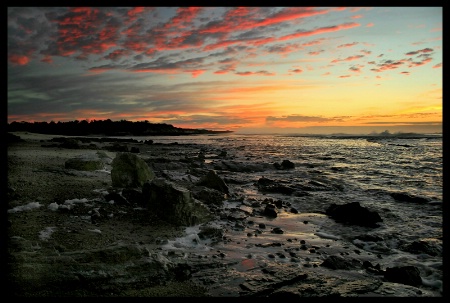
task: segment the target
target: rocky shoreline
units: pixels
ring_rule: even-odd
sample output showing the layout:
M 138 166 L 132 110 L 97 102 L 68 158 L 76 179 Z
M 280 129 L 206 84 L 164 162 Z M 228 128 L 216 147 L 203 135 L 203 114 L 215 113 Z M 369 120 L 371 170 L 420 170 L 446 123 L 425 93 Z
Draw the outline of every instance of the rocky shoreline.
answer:
M 315 221 L 336 219 L 352 224 L 364 223 L 371 227 L 381 220 L 379 215 L 358 205 L 340 206 L 332 205 L 326 212 L 318 214 L 300 214 L 286 202 L 271 199 L 253 200 L 240 193 L 239 186 L 249 181 L 233 177 L 232 172 L 261 171 L 268 169 L 291 169 L 293 164 L 287 160 L 280 164 L 256 163 L 244 164 L 236 161 L 223 150 L 211 150 L 197 144 L 160 144 L 148 141 L 56 136 L 27 133 L 15 133 L 8 138 L 8 228 L 7 233 L 9 280 L 9 290 L 12 296 L 35 297 L 44 296 L 159 297 L 242 296 L 299 297 L 344 296 L 436 296 L 435 292 L 423 287 L 416 267 L 381 268 L 377 262 L 382 256 L 364 252 L 345 242 L 331 237 L 318 243 L 312 237 L 296 238 L 274 223 L 277 217 L 289 219 L 295 215 L 296 228 L 304 230 L 304 235 L 313 234 Z M 162 248 L 185 234 L 186 226 L 201 224 L 199 238 L 218 244 L 218 249 L 211 252 L 190 252 Z M 261 192 L 276 192 L 302 195 L 313 186 L 325 186 L 317 183 L 299 188 L 291 188 L 276 180 L 261 178 L 254 184 Z M 263 259 L 253 258 L 251 251 L 246 259 L 234 258 L 226 246 L 263 249 L 276 262 L 270 263 Z M 416 246 L 419 252 L 442 253 L 438 248 L 419 242 Z M 226 200 L 238 201 L 239 207 L 223 208 Z M 227 222 L 226 228 L 213 223 L 219 220 Z M 300 260 L 307 260 L 302 268 L 297 267 Z M 213 166 L 211 159 L 222 159 Z

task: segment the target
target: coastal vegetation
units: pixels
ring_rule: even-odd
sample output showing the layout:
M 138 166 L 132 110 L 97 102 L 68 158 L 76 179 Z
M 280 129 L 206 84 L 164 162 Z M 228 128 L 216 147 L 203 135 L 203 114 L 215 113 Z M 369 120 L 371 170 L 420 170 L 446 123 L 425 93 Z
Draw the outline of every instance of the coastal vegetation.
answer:
M 60 135 L 85 136 L 91 135 L 112 136 L 142 136 L 163 135 L 167 136 L 174 135 L 187 135 L 228 133 L 232 131 L 218 131 L 202 129 L 193 129 L 181 128 L 165 123 L 151 123 L 147 120 L 134 122 L 125 120 L 113 121 L 109 119 L 103 120 L 86 120 L 81 121 L 77 120 L 65 122 L 29 122 L 23 121 L 19 122 L 15 121 L 8 124 L 7 128 L 8 132 L 21 132 L 25 131 L 34 133 Z

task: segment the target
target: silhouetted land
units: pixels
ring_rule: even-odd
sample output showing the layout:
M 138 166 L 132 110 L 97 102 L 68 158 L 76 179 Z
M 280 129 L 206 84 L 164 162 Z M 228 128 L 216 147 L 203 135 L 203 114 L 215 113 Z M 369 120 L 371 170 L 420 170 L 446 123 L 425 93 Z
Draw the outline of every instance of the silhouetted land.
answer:
M 59 135 L 84 136 L 94 135 L 97 136 L 157 136 L 161 135 L 168 136 L 187 135 L 210 134 L 217 134 L 230 133 L 233 131 L 217 131 L 202 129 L 187 129 L 175 127 L 173 125 L 162 123 L 151 123 L 147 121 L 140 121 L 136 122 L 123 120 L 117 121 L 108 120 L 93 120 L 89 121 L 85 120 L 80 121 L 58 122 L 51 121 L 50 123 L 46 122 L 13 122 L 8 124 L 7 129 L 8 132 L 24 131 L 35 133 Z

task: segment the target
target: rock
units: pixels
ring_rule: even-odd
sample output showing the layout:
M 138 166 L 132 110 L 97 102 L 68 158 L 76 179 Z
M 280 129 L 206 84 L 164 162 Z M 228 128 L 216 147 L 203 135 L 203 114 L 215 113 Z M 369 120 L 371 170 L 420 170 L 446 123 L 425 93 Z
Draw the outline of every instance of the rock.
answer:
M 102 169 L 106 166 L 105 165 L 104 161 L 96 154 L 86 154 L 70 159 L 68 159 L 65 163 L 65 168 L 68 169 L 72 169 L 84 171 L 93 171 Z
M 295 168 L 295 164 L 292 162 L 288 160 L 283 160 L 281 164 L 277 163 L 275 163 L 273 164 L 276 169 L 281 170 L 289 169 L 293 169 Z
M 129 188 L 124 188 L 122 191 L 122 196 L 129 202 L 133 204 L 143 205 L 143 197 L 142 192 L 135 189 Z
M 267 204 L 263 212 L 263 215 L 273 218 L 275 218 L 277 217 L 277 213 L 275 205 L 271 204 Z
M 176 225 L 185 225 L 190 226 L 206 222 L 212 219 L 212 215 L 206 205 L 194 198 L 188 189 L 176 185 L 171 182 L 161 178 L 157 178 L 149 182 L 144 183 L 142 190 L 143 198 L 145 205 L 159 217 L 164 220 Z
M 190 189 L 194 197 L 195 198 L 201 201 L 207 205 L 211 204 L 220 206 L 223 205 L 223 202 L 226 198 L 226 194 L 215 189 L 210 188 L 203 186 L 195 186 Z
M 331 217 L 337 221 L 341 221 L 346 223 L 370 227 L 378 227 L 377 223 L 383 221 L 377 212 L 368 210 L 368 209 L 363 207 L 357 202 L 353 202 L 342 205 L 331 204 L 327 210 L 326 209 L 326 214 Z
M 431 256 L 441 256 L 442 254 L 442 243 L 439 243 L 438 240 L 434 240 L 430 239 L 431 240 L 424 240 L 414 241 L 411 243 L 404 246 L 403 249 L 411 253 L 420 254 L 424 253 L 427 254 Z
M 428 203 L 429 201 L 427 198 L 415 196 L 411 195 L 407 193 L 390 193 L 391 197 L 398 201 L 410 202 L 415 203 L 423 204 L 424 203 Z
M 199 227 L 200 230 L 198 234 L 199 238 L 203 240 L 208 239 L 210 239 L 213 243 L 217 243 L 223 240 L 224 232 L 223 230 L 218 224 L 209 222 L 208 223 L 204 224 Z
M 420 276 L 420 272 L 418 268 L 414 266 L 405 266 L 401 267 L 386 268 L 385 272 L 384 277 L 387 281 L 404 284 L 414 286 L 418 286 L 422 284 L 422 281 Z
M 363 264 L 359 261 L 355 259 L 349 260 L 344 259 L 343 257 L 337 256 L 330 256 L 326 259 L 325 259 L 321 266 L 336 270 L 337 269 L 350 270 L 348 269 L 361 268 Z
M 140 153 L 140 149 L 137 147 L 131 147 L 130 152 L 133 153 Z
M 267 163 L 242 162 L 229 160 L 222 160 L 222 161 L 214 163 L 214 169 L 219 170 L 228 170 L 234 172 L 260 172 L 265 171 L 271 168 L 271 165 Z
M 281 164 L 281 168 L 284 169 L 291 169 L 295 168 L 295 167 L 294 163 L 288 160 L 283 160 Z
M 133 154 L 129 153 L 118 153 L 114 159 L 112 163 L 111 177 L 113 186 L 126 188 L 127 187 L 142 187 L 145 182 L 150 181 L 155 177 L 154 172 L 152 171 L 144 160 Z
M 214 170 L 210 170 L 207 174 L 196 184 L 199 185 L 205 186 L 209 188 L 215 189 L 226 194 L 229 194 L 229 189 L 227 185 L 217 174 Z
M 263 177 L 259 179 L 255 185 L 257 186 L 260 191 L 265 192 L 272 192 L 285 194 L 289 195 L 296 191 L 295 190 L 295 189 L 288 186 L 283 185 L 278 181 L 276 181 Z

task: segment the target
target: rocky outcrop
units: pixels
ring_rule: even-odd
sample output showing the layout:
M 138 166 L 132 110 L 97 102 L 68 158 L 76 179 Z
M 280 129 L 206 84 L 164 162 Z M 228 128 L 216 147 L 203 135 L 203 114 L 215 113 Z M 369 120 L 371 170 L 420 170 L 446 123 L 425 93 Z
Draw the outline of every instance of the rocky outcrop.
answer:
M 293 169 L 295 168 L 295 164 L 289 160 L 283 160 L 281 164 L 278 163 L 274 163 L 274 167 L 277 169 L 285 170 L 286 169 Z
M 422 240 L 414 241 L 402 247 L 405 251 L 416 254 L 423 254 L 423 253 L 427 254 L 431 256 L 441 256 L 442 254 L 442 242 L 437 240 L 438 239 L 426 239 Z
M 207 175 L 202 178 L 196 185 L 205 186 L 209 188 L 214 189 L 226 194 L 229 194 L 229 189 L 227 185 L 217 174 L 214 170 L 210 170 L 207 174 Z
M 155 177 L 154 173 L 149 167 L 145 161 L 134 154 L 130 153 L 118 153 L 114 159 L 112 163 L 111 177 L 112 181 L 112 185 L 115 187 L 120 187 L 124 188 L 131 187 L 133 188 L 142 187 L 145 182 L 150 181 Z
M 271 169 L 273 169 L 273 166 L 267 163 L 244 162 L 229 160 L 224 160 L 220 161 L 214 162 L 214 169 L 217 170 L 222 170 L 236 172 L 262 172 Z
M 348 260 L 343 258 L 344 257 L 336 256 L 329 256 L 329 257 L 325 259 L 321 266 L 336 270 L 337 269 L 349 270 L 350 269 L 361 268 L 363 264 L 359 261 L 355 259 Z
M 260 191 L 265 192 L 282 193 L 283 194 L 290 195 L 296 191 L 296 189 L 286 185 L 282 184 L 282 182 L 263 177 L 262 176 L 255 184 L 258 188 Z
M 423 284 L 420 276 L 420 272 L 418 268 L 414 266 L 404 266 L 400 267 L 386 268 L 385 272 L 384 277 L 387 281 L 404 284 L 413 286 L 417 286 Z
M 396 192 L 390 193 L 391 197 L 398 201 L 416 203 L 421 204 L 430 202 L 429 201 L 429 199 L 422 197 L 411 195 L 407 193 Z
M 206 205 L 194 198 L 189 190 L 180 186 L 178 186 L 171 182 L 161 178 L 157 178 L 145 183 L 142 189 L 143 199 L 146 206 L 160 218 L 166 221 L 176 225 L 190 226 L 206 222 L 212 219 L 212 214 Z
M 363 226 L 370 227 L 378 227 L 377 223 L 383 221 L 379 214 L 366 208 L 361 206 L 358 201 L 342 205 L 331 204 L 327 210 L 326 209 L 326 214 L 336 220 L 346 223 Z
M 215 189 L 210 188 L 203 186 L 195 186 L 190 189 L 194 197 L 195 198 L 201 201 L 207 205 L 211 205 L 211 204 L 219 206 L 223 205 L 223 201 L 226 199 L 226 195 L 222 192 Z

